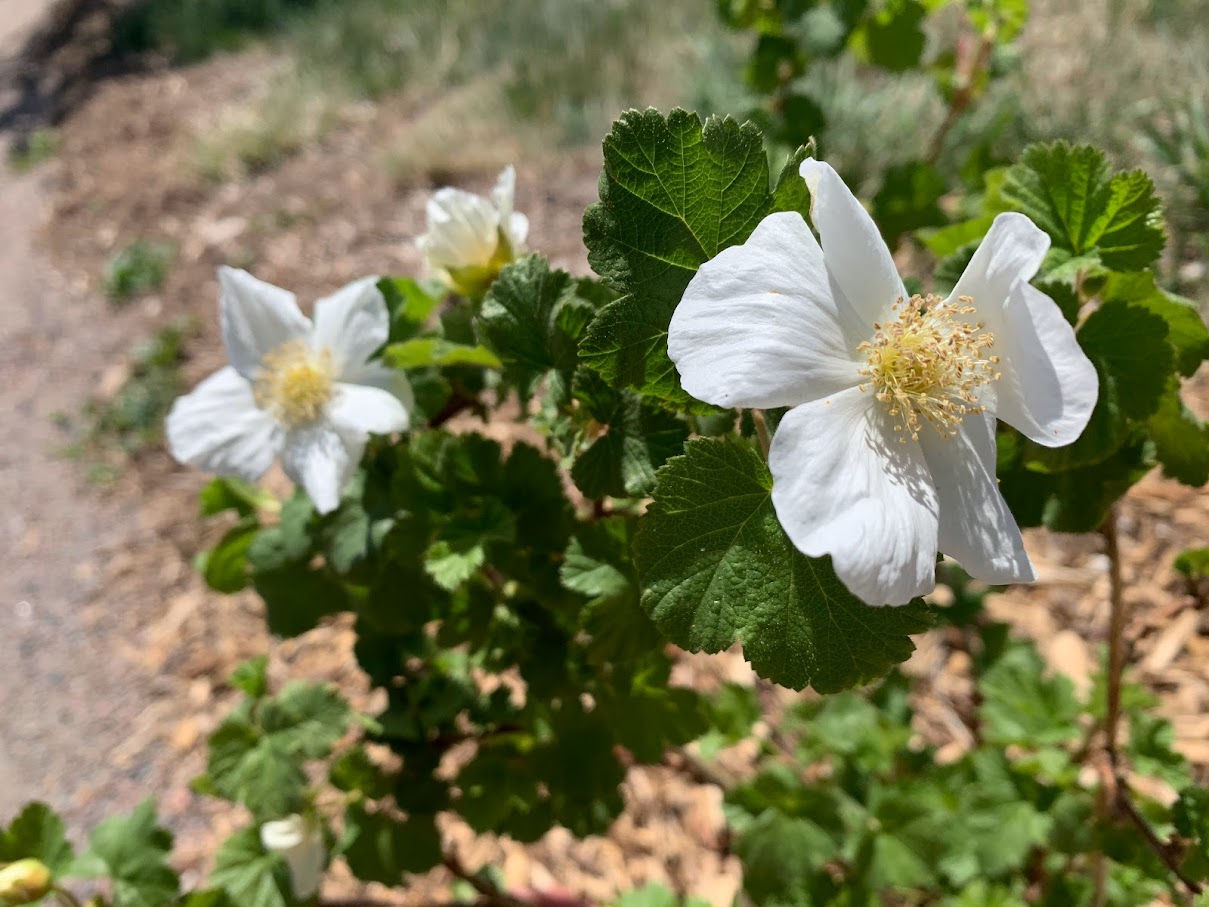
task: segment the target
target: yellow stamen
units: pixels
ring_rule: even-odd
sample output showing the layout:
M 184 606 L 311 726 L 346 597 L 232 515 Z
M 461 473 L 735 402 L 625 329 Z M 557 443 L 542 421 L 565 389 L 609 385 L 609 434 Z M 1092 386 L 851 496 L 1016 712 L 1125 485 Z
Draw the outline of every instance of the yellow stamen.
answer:
M 907 436 L 918 441 L 921 424 L 928 423 L 943 437 L 953 437 L 965 416 L 986 411 L 979 401 L 978 389 L 1001 376 L 994 368 L 1000 358 L 987 354 L 995 342 L 992 334 L 970 318 L 975 312 L 970 296 L 946 303 L 939 296 L 914 296 L 905 301 L 901 298 L 893 305 L 894 318 L 875 327 L 874 340 L 861 343 L 857 348 L 866 355 L 868 366 L 859 372 L 870 380 L 858 387 L 864 392 L 871 387 L 875 397 L 895 420 L 894 429 L 905 434 L 899 441 L 906 444 Z
M 304 340 L 294 340 L 283 344 L 263 357 L 262 370 L 254 385 L 255 398 L 261 407 L 272 410 L 277 419 L 289 427 L 297 427 L 311 423 L 319 416 L 333 394 L 334 372 L 330 350 L 315 351 Z

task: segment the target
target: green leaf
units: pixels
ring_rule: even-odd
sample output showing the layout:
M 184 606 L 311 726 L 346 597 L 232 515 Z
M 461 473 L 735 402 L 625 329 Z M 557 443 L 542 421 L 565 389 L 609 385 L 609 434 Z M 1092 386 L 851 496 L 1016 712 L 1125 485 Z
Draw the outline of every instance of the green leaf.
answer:
M 986 742 L 998 745 L 1014 744 L 1030 748 L 1063 743 L 1078 737 L 1080 708 L 1070 679 L 1059 674 L 1048 678 L 1044 661 L 1031 644 L 1017 643 L 1008 649 L 982 677 L 979 686 L 983 701 L 980 710 Z
M 208 770 L 201 783 L 207 791 L 232 801 L 242 803 L 260 820 L 275 819 L 300 811 L 305 805 L 308 782 L 304 767 L 307 761 L 327 757 L 334 743 L 347 731 L 351 711 L 346 702 L 335 690 L 323 685 L 292 682 L 277 697 L 259 700 L 251 713 L 255 718 L 254 723 L 240 712 L 228 717 L 210 737 Z
M 1140 307 L 1120 302 L 1108 302 L 1092 313 L 1076 334 L 1080 344 L 1096 368 L 1100 384 L 1096 406 L 1082 435 L 1073 444 L 1058 448 L 1047 448 L 1034 444 L 1029 445 L 1024 459 L 1029 468 L 1047 472 L 1060 472 L 1105 461 L 1130 439 L 1132 420 L 1146 419 L 1157 411 L 1172 374 L 1172 348 L 1167 342 L 1167 327 L 1163 319 Z
M 839 853 L 839 846 L 830 833 L 809 818 L 791 817 L 770 809 L 755 817 L 743 830 L 734 844 L 735 854 L 742 860 L 744 889 L 756 904 L 804 904 L 827 903 L 818 899 L 820 891 L 826 891 L 832 886 L 822 864 Z
M 586 497 L 593 499 L 608 497 L 641 497 L 649 494 L 654 485 L 656 471 L 668 458 L 681 452 L 689 434 L 687 425 L 669 413 L 645 404 L 637 394 L 627 390 L 613 390 L 597 373 L 581 371 L 576 378 L 575 394 L 595 421 L 601 424 L 603 431 L 576 459 L 571 472 L 573 480 Z
M 406 874 L 426 872 L 442 862 L 441 840 L 432 816 L 413 816 L 403 821 L 380 812 L 370 813 L 359 802 L 349 806 L 345 813 L 346 837 L 343 853 L 352 873 L 361 881 L 376 882 L 393 887 L 404 884 Z
M 419 333 L 440 304 L 446 293 L 444 286 L 436 281 L 421 282 L 410 278 L 381 278 L 376 286 L 383 294 L 391 320 L 389 341 L 394 342 L 405 340 Z
M 925 227 L 932 227 L 946 223 L 947 219 L 939 206 L 939 201 L 946 191 L 946 182 L 934 165 L 920 161 L 913 161 L 893 166 L 886 171 L 882 186 L 873 200 L 873 216 L 890 248 L 896 247 L 903 234 Z
M 507 265 L 500 273 L 484 300 L 478 321 L 480 335 L 512 373 L 530 377 L 552 370 L 570 372 L 575 368 L 577 357 L 575 340 L 562 327 L 576 310 L 591 311 L 592 306 L 577 295 L 578 283 L 563 271 L 550 269 L 549 263 L 539 256 L 530 256 Z
M 1106 302 L 1124 302 L 1147 310 L 1163 319 L 1168 325 L 1167 339 L 1176 350 L 1176 361 L 1179 374 L 1189 378 L 1209 355 L 1209 333 L 1195 303 L 1163 290 L 1156 285 L 1153 274 L 1147 271 L 1136 273 L 1111 273 L 1098 295 Z
M 240 663 L 232 673 L 229 682 L 233 687 L 242 691 L 248 696 L 254 699 L 258 699 L 266 695 L 268 691 L 268 682 L 267 673 L 268 657 L 262 655 Z
M 0 864 L 31 858 L 39 860 L 56 876 L 63 874 L 69 867 L 74 857 L 72 847 L 65 837 L 64 822 L 46 803 L 33 802 L 26 805 L 13 820 L 7 831 L 0 829 Z
M 616 902 L 616 907 L 708 907 L 709 902 L 702 898 L 689 896 L 682 899 L 664 886 L 654 883 L 650 883 L 641 888 L 620 894 Z
M 927 12 L 918 0 L 883 0 L 877 12 L 866 20 L 853 37 L 856 47 L 861 50 L 870 62 L 894 72 L 904 72 L 917 66 L 922 56 L 926 42 L 923 25 Z
M 452 591 L 465 583 L 485 562 L 485 551 L 481 545 L 473 545 L 462 550 L 456 549 L 447 541 L 442 540 L 435 543 L 425 553 L 424 569 L 439 586 L 448 591 Z
M 419 337 L 389 345 L 384 351 L 382 357 L 385 364 L 398 369 L 455 366 L 461 365 L 501 369 L 502 364 L 497 356 L 483 346 L 471 346 L 451 342 L 439 337 Z
M 327 563 L 339 573 L 348 573 L 355 564 L 368 554 L 370 545 L 370 519 L 360 501 L 346 497 L 339 509 L 323 519 L 318 533 L 319 541 Z
M 1009 169 L 1002 191 L 1002 200 L 1012 209 L 1024 213 L 1051 236 L 1056 248 L 1076 257 L 1089 256 L 1111 270 L 1139 271 L 1153 264 L 1163 249 L 1165 238 L 1160 205 L 1151 180 L 1141 169 L 1112 175 L 1105 155 L 1094 147 L 1058 142 L 1026 148 L 1020 163 Z
M 387 796 L 392 790 L 393 780 L 361 745 L 345 751 L 338 759 L 333 762 L 329 770 L 329 780 L 336 789 L 346 792 L 359 792 L 367 798 L 376 800 Z
M 761 718 L 762 710 L 755 689 L 726 681 L 708 704 L 710 718 L 709 729 L 700 739 L 698 744 L 702 757 L 711 758 L 720 750 L 750 737 L 753 724 Z
M 1209 578 L 1209 547 L 1187 549 L 1177 556 L 1174 562 L 1174 567 L 1185 576 L 1194 580 Z
M 221 845 L 217 854 L 215 868 L 210 879 L 211 884 L 221 887 L 239 907 L 292 907 L 296 902 L 293 896 L 288 867 L 283 858 L 264 849 L 257 828 L 253 827 L 236 832 Z
M 157 824 L 154 801 L 149 798 L 141 803 L 129 817 L 115 817 L 105 820 L 92 831 L 88 853 L 83 859 L 91 866 L 95 866 L 111 879 L 112 907 L 160 907 L 176 898 L 179 891 L 179 878 L 166 862 L 173 842 L 171 833 Z
M 200 511 L 203 517 L 212 516 L 229 509 L 237 512 L 240 517 L 251 516 L 257 509 L 270 510 L 277 508 L 278 502 L 272 494 L 238 478 L 232 477 L 220 477 L 212 480 L 204 487 L 199 497 Z
M 810 685 L 820 692 L 836 692 L 882 675 L 914 651 L 909 634 L 922 632 L 931 624 L 928 608 L 919 600 L 901 607 L 876 608 L 863 604 L 837 580 L 828 558 L 808 558 L 795 549 L 779 525 L 771 503 L 772 478 L 758 451 L 745 441 L 704 439 L 688 442 L 685 455 L 673 459 L 660 471 L 652 505 L 641 523 L 635 546 L 636 561 L 644 586 L 643 603 L 663 632 L 676 644 L 691 651 L 721 652 L 739 638 L 746 657 L 760 675 L 796 690 Z
M 563 583 L 569 589 L 591 598 L 607 598 L 634 592 L 636 583 L 629 557 L 631 520 L 623 517 L 615 517 L 582 525 L 568 547 L 560 573 Z
M 600 201 L 585 212 L 584 231 L 591 267 L 624 296 L 600 310 L 582 343 L 579 355 L 615 387 L 628 386 L 688 408 L 695 404 L 680 390 L 678 378 L 666 351 L 666 334 L 671 315 L 698 267 L 727 247 L 744 242 L 758 223 L 779 202 L 796 209 L 801 205 L 800 192 L 770 195 L 768 165 L 760 133 L 754 126 L 712 116 L 703 126 L 698 116 L 676 109 L 666 118 L 651 108 L 645 112 L 629 111 L 619 118 L 604 143 L 604 170 L 600 186 Z
M 253 515 L 244 518 L 227 532 L 215 547 L 205 554 L 203 576 L 209 587 L 221 593 L 231 594 L 246 587 L 249 579 L 248 551 L 260 530 L 259 520 Z
M 1155 455 L 1167 476 L 1192 487 L 1199 487 L 1209 481 L 1209 425 L 1199 419 L 1183 402 L 1180 396 L 1178 379 L 1172 378 L 1158 410 L 1148 421 L 1149 434 L 1155 445 Z

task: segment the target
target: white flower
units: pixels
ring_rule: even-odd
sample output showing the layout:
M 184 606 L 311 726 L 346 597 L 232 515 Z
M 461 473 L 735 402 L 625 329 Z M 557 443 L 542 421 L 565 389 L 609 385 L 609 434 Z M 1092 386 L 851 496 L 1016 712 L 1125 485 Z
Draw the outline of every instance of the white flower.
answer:
M 515 170 L 509 165 L 500 175 L 490 200 L 459 189 L 448 187 L 439 190 L 427 201 L 427 232 L 416 241 L 434 274 L 457 292 L 472 296 L 484 292 L 501 268 L 522 253 L 529 228 L 528 219 L 522 214 L 514 212 Z
M 191 393 L 176 400 L 166 420 L 168 446 L 176 459 L 215 473 L 255 481 L 265 474 L 279 454 L 286 474 L 307 491 L 321 514 L 337 508 L 341 491 L 358 466 L 369 433 L 386 434 L 408 428 L 410 389 L 403 374 L 370 359 L 389 336 L 389 314 L 374 277 L 357 281 L 316 303 L 314 323 L 300 312 L 293 294 L 261 281 L 238 269 L 219 269 L 221 328 L 231 365 L 210 376 Z
M 1024 215 L 999 215 L 948 299 L 908 297 L 893 261 L 873 222 L 830 165 L 807 159 L 800 169 L 812 195 L 812 218 L 822 246 L 798 213 L 774 213 L 763 220 L 744 244 L 727 249 L 699 269 L 670 321 L 668 349 L 688 394 L 724 407 L 793 407 L 779 423 L 769 454 L 774 509 L 793 544 L 808 556 L 831 555 L 837 575 L 853 593 L 871 605 L 900 604 L 933 588 L 937 549 L 955 558 L 975 577 L 995 584 L 1034 579 L 1018 528 L 996 484 L 996 415 L 1042 445 L 1059 447 L 1077 439 L 1090 417 L 1098 392 L 1098 377 L 1056 304 L 1028 283 L 1048 250 L 1049 238 Z
M 289 870 L 294 897 L 303 902 L 318 892 L 326 862 L 326 851 L 321 828 L 317 822 L 306 820 L 296 814 L 283 819 L 265 822 L 260 829 L 261 842 L 266 851 L 283 856 Z

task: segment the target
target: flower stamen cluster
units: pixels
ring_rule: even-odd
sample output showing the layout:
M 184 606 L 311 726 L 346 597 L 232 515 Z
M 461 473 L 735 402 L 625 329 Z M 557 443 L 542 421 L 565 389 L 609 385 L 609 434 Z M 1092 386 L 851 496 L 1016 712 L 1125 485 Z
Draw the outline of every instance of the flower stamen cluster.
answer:
M 315 422 L 334 393 L 335 372 L 330 349 L 315 350 L 304 340 L 291 340 L 277 347 L 263 357 L 261 373 L 255 382 L 254 392 L 257 403 L 263 408 L 273 411 L 276 418 L 288 427 L 298 427 Z
M 857 349 L 866 355 L 867 365 L 858 372 L 871 380 L 859 387 L 865 392 L 871 384 L 876 398 L 895 420 L 894 430 L 903 433 L 899 443 L 918 439 L 922 424 L 930 424 L 943 438 L 957 435 L 957 427 L 966 416 L 987 411 L 979 401 L 981 388 L 1002 375 L 995 369 L 1000 357 L 987 354 L 994 344 L 994 337 L 981 323 L 970 320 L 975 311 L 969 296 L 947 301 L 935 295 L 915 295 L 905 301 L 901 296 L 893 306 L 894 320 L 875 324 L 875 339 L 861 343 Z

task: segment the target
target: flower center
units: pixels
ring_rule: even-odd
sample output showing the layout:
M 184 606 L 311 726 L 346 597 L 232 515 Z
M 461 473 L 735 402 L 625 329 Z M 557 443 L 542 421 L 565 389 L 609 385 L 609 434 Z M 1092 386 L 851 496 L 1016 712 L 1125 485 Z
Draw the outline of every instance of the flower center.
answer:
M 866 392 L 871 384 L 875 397 L 895 420 L 894 430 L 903 433 L 899 443 L 906 443 L 906 436 L 918 441 L 920 427 L 927 422 L 943 437 L 954 437 L 957 425 L 969 414 L 986 412 L 979 402 L 978 389 L 1001 376 L 995 369 L 1000 357 L 987 354 L 995 342 L 992 333 L 985 331 L 983 324 L 968 319 L 975 312 L 970 296 L 947 302 L 935 295 L 914 296 L 905 301 L 901 298 L 892 306 L 893 320 L 875 325 L 875 339 L 861 343 L 857 350 L 865 353 L 868 365 L 859 372 L 870 380 L 859 388 Z
M 326 348 L 320 351 L 313 350 L 304 340 L 293 340 L 285 343 L 265 355 L 262 361 L 262 372 L 255 382 L 254 391 L 257 402 L 264 408 L 273 410 L 276 417 L 288 427 L 297 427 L 313 422 L 333 395 L 334 371 L 330 351 Z

